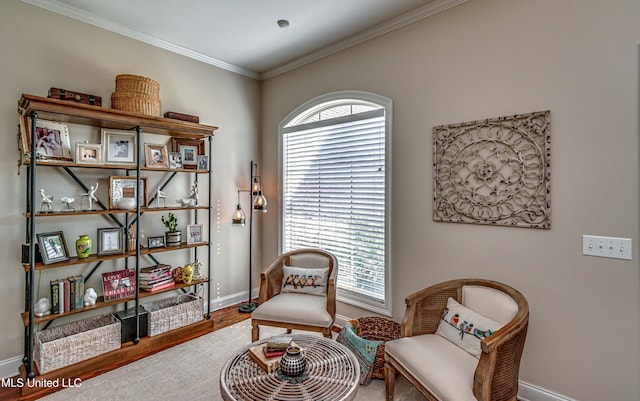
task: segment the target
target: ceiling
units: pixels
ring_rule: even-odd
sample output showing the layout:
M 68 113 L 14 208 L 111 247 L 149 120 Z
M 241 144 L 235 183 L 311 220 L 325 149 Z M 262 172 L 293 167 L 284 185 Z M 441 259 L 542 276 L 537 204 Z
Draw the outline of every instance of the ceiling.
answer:
M 401 27 L 461 3 L 468 0 L 227 0 L 49 0 L 22 0 L 28 3 L 219 67 L 257 79 L 266 79 Z M 289 20 L 289 26 L 283 29 L 278 26 L 279 19 Z

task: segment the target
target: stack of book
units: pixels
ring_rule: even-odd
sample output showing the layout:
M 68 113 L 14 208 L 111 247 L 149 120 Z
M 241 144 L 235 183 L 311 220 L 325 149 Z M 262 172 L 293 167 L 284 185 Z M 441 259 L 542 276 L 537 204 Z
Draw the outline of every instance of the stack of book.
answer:
M 275 372 L 277 369 L 282 355 L 286 352 L 286 348 L 295 344 L 290 337 L 282 336 L 284 337 L 272 337 L 265 343 L 253 346 L 249 350 L 249 355 L 253 361 L 257 363 L 262 369 L 269 373 Z
M 157 264 L 157 265 L 141 268 L 139 274 L 139 287 L 144 290 L 154 292 L 176 285 L 172 277 L 171 270 L 171 266 L 166 264 Z
M 50 282 L 51 290 L 51 296 L 52 308 L 51 313 L 63 313 L 84 308 L 84 279 L 82 275 L 77 275 L 65 279 L 53 280 Z

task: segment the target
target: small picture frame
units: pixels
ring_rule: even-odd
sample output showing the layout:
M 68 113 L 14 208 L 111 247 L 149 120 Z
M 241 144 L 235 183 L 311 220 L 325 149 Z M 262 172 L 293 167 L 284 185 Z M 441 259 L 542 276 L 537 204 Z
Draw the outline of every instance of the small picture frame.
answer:
M 180 152 L 170 152 L 169 155 L 169 168 L 172 169 L 182 169 L 183 167 L 182 160 L 182 156 Z
M 103 164 L 102 159 L 103 155 L 102 146 L 101 144 L 92 144 L 80 142 L 76 142 L 75 147 L 75 162 L 78 164 Z
M 165 145 L 149 144 L 145 143 L 145 155 L 146 167 L 151 168 L 169 168 L 169 160 L 167 150 L 167 146 Z
M 197 160 L 198 160 L 197 169 L 200 170 L 207 170 L 209 169 L 209 165 L 208 156 L 206 155 L 198 155 Z
M 124 244 L 123 240 L 124 236 L 124 228 L 120 227 L 114 228 L 99 228 L 97 231 L 98 245 L 97 254 L 101 256 L 103 255 L 122 254 L 124 251 Z
M 148 247 L 149 249 L 154 248 L 161 248 L 166 246 L 165 243 L 165 236 L 156 236 L 152 237 L 148 237 Z
M 136 178 L 129 176 L 109 176 L 109 209 L 118 209 L 118 202 L 123 198 L 134 198 L 136 189 Z M 140 207 L 146 207 L 148 203 L 147 186 L 147 177 L 140 177 L 141 182 L 140 195 Z
M 102 129 L 102 143 L 104 150 L 104 160 L 105 164 L 135 165 L 136 163 L 137 146 L 136 141 L 136 132 L 120 130 Z
M 173 153 L 174 152 L 180 152 L 182 159 L 183 168 L 188 169 L 196 169 L 198 164 L 198 155 L 204 155 L 204 141 L 198 139 L 174 138 L 171 139 Z
M 64 124 L 45 120 L 36 119 L 36 157 L 45 160 L 62 160 L 73 161 L 71 150 L 68 127 Z M 23 152 L 26 154 L 31 154 L 31 119 L 27 117 L 20 117 L 20 123 Z
M 45 265 L 69 260 L 69 254 L 62 230 L 57 232 L 43 233 L 36 234 L 41 253 L 42 258 Z
M 203 224 L 191 224 L 187 226 L 187 244 L 195 244 L 204 242 L 203 239 Z

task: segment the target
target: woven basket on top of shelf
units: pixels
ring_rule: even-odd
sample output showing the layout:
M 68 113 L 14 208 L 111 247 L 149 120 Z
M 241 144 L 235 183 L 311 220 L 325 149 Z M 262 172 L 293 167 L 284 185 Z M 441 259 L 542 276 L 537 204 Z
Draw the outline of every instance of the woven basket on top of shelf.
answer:
M 48 372 L 121 348 L 121 323 L 111 314 L 104 314 L 35 332 L 34 359 L 41 375 Z
M 160 117 L 162 113 L 161 110 L 161 102 L 159 96 L 160 86 L 158 82 L 146 77 L 128 74 L 116 75 L 116 90 L 111 94 L 112 108 L 115 109 L 136 113 Z

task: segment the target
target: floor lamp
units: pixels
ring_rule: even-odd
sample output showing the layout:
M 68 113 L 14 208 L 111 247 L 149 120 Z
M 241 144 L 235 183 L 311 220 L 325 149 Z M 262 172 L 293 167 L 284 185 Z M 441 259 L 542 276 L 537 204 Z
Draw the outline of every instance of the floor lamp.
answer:
M 244 226 L 246 221 L 245 214 L 240 203 L 240 193 L 245 192 L 249 193 L 251 202 L 249 217 L 249 293 L 247 303 L 243 304 L 239 307 L 239 311 L 245 313 L 249 313 L 256 309 L 258 304 L 251 301 L 252 287 L 252 233 L 253 211 L 258 211 L 267 212 L 267 201 L 262 193 L 261 182 L 261 176 L 257 176 L 257 164 L 251 161 L 250 189 L 244 189 L 238 190 L 238 203 L 232 219 L 232 224 Z

